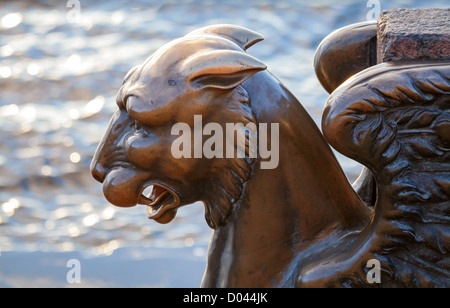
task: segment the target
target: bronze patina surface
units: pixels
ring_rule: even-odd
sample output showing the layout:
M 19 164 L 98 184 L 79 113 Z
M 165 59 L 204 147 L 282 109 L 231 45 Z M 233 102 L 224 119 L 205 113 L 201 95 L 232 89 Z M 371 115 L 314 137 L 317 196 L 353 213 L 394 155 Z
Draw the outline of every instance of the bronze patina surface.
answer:
M 220 25 L 203 28 L 164 45 L 144 63 L 133 68 L 127 75 L 117 97 L 118 108 L 95 154 L 91 167 L 93 177 L 103 184 L 103 192 L 108 201 L 118 206 L 129 207 L 140 203 L 148 207 L 148 217 L 162 223 L 171 222 L 180 207 L 203 200 L 206 220 L 213 231 L 202 287 L 399 287 L 450 286 L 449 240 L 450 188 L 450 112 L 450 62 L 412 62 L 375 65 L 373 48 L 376 25 L 365 24 L 335 32 L 321 45 L 315 63 L 319 78 L 331 95 L 324 111 L 322 133 L 296 98 L 267 70 L 265 65 L 245 51 L 263 38 L 260 34 L 237 26 Z M 195 120 L 200 114 L 203 124 L 216 123 L 225 128 L 228 123 L 278 124 L 279 164 L 273 169 L 261 169 L 262 156 L 252 157 L 248 133 L 237 131 L 246 136 L 245 157 L 175 158 L 170 149 L 178 136 L 171 134 L 175 123 L 185 123 L 194 130 Z M 328 144 L 366 166 L 360 181 L 352 188 Z M 381 284 L 367 281 L 368 262 L 375 259 L 381 263 Z M 328 64 L 336 56 L 341 66 Z M 148 186 L 153 186 L 152 193 L 145 194 Z M 272 140 L 273 129 L 266 138 Z M 202 136 L 204 143 L 210 136 Z

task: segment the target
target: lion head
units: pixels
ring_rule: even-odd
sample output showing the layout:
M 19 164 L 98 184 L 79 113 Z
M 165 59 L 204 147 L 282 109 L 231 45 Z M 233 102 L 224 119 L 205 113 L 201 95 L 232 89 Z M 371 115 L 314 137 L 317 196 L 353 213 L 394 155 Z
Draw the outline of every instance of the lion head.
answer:
M 94 178 L 103 184 L 103 192 L 107 200 L 116 206 L 127 207 L 142 203 L 148 207 L 147 216 L 161 223 L 168 223 L 174 218 L 179 207 L 198 201 L 205 203 L 205 216 L 209 225 L 213 228 L 224 223 L 233 205 L 241 196 L 244 184 L 251 174 L 252 159 L 247 156 L 243 158 L 175 158 L 171 151 L 172 144 L 177 137 L 171 134 L 172 127 L 177 123 L 185 123 L 193 128 L 195 115 L 202 115 L 203 123 L 212 122 L 222 124 L 256 122 L 250 106 L 250 98 L 241 84 L 255 73 L 266 69 L 265 65 L 244 51 L 263 38 L 256 33 L 244 28 L 227 25 L 218 25 L 197 30 L 160 48 L 142 64 L 133 68 L 125 77 L 116 99 L 118 109 L 113 116 L 105 134 L 98 147 L 91 164 L 91 172 Z

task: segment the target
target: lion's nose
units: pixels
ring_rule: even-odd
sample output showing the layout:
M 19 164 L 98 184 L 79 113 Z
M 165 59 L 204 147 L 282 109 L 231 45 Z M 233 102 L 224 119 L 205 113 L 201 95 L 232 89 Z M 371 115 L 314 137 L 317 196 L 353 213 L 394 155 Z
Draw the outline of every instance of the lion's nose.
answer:
M 103 183 L 105 176 L 107 171 L 106 168 L 101 165 L 97 160 L 93 160 L 91 163 L 90 170 L 91 174 L 95 180 L 96 180 L 101 183 Z
M 117 143 L 121 138 L 128 130 L 127 129 L 132 121 L 130 117 L 126 111 L 121 110 L 117 110 L 111 119 L 107 129 L 104 135 L 98 145 L 91 162 L 90 168 L 91 174 L 97 182 L 103 183 L 108 172 L 110 171 L 108 167 L 108 161 L 110 161 L 112 156 L 117 151 L 115 151 L 119 146 Z

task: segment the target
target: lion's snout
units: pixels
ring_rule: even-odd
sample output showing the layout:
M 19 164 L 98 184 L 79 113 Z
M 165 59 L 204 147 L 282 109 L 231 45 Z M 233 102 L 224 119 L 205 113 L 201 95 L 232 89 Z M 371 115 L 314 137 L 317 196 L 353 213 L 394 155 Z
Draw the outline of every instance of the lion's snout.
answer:
M 122 145 L 117 141 L 123 139 L 126 134 L 129 133 L 130 124 L 132 121 L 126 111 L 120 110 L 114 114 L 102 139 L 98 145 L 90 166 L 90 170 L 91 174 L 97 182 L 103 183 L 108 173 L 117 163 L 114 162 L 118 161 L 125 161 L 124 157 L 127 155 L 123 154 Z M 127 164 L 123 162 L 122 165 Z

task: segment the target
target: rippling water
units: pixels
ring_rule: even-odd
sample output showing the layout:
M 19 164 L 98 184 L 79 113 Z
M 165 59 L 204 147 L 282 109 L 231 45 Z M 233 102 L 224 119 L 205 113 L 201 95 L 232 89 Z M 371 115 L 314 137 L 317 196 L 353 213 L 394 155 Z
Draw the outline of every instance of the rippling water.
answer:
M 100 186 L 89 174 L 89 165 L 96 147 L 116 106 L 114 98 L 125 74 L 130 68 L 142 62 L 161 45 L 202 26 L 218 23 L 231 23 L 252 29 L 264 35 L 266 40 L 248 51 L 264 62 L 275 75 L 290 88 L 318 123 L 327 95 L 316 79 L 312 66 L 315 48 L 324 37 L 337 28 L 366 19 L 370 8 L 367 1 L 331 0 L 313 2 L 280 0 L 176 1 L 80 1 L 79 20 L 66 1 L 3 1 L 0 5 L 0 185 L 0 272 L 0 285 L 26 286 L 34 283 L 22 277 L 28 273 L 21 266 L 37 256 L 31 252 L 44 253 L 43 259 L 60 254 L 89 258 L 100 256 L 106 261 L 122 256 L 123 274 L 127 265 L 147 258 L 149 267 L 155 251 L 160 251 L 158 257 L 169 276 L 195 273 L 195 280 L 185 280 L 186 286 L 198 286 L 199 269 L 203 268 L 210 232 L 203 218 L 203 206 L 197 204 L 180 209 L 177 218 L 169 225 L 161 225 L 147 220 L 144 208 L 120 209 L 108 204 L 103 197 Z M 397 7 L 446 7 L 448 1 L 380 1 L 382 10 Z M 358 164 L 338 156 L 350 180 L 354 180 L 361 168 Z M 173 286 L 172 280 L 161 281 L 151 277 L 142 285 Z M 196 262 L 197 267 L 179 269 L 173 265 L 190 258 Z M 178 260 L 161 262 L 178 251 L 182 251 Z M 90 285 L 101 286 L 109 284 L 99 278 Z M 4 261 L 9 253 L 15 253 L 20 257 Z M 122 286 L 120 278 L 116 277 L 116 285 Z M 49 267 L 47 275 L 56 275 Z

